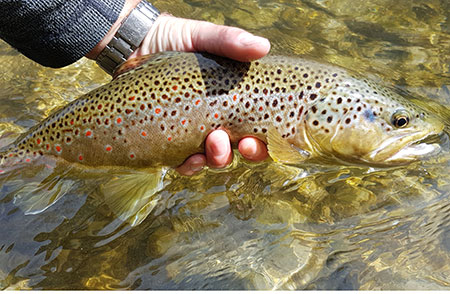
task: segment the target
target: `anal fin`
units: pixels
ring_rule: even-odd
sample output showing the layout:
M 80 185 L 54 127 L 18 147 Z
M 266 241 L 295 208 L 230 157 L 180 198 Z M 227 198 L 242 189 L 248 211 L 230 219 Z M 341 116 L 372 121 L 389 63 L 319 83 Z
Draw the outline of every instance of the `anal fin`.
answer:
M 41 184 L 32 183 L 24 185 L 16 194 L 14 198 L 14 204 L 21 208 L 25 215 L 31 215 L 38 214 L 44 211 L 55 203 L 70 190 L 74 186 L 74 182 L 70 180 L 64 180 L 60 181 L 56 179 L 54 179 L 46 183 L 39 183 Z

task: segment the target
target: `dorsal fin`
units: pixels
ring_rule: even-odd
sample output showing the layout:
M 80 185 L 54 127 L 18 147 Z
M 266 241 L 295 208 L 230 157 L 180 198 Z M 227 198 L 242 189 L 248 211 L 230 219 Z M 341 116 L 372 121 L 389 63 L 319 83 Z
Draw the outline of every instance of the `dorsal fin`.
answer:
M 142 65 L 148 61 L 148 60 L 153 58 L 153 55 L 144 55 L 142 56 L 130 59 L 124 62 L 118 66 L 115 70 L 113 74 L 113 79 L 117 78 L 119 76 L 136 68 Z

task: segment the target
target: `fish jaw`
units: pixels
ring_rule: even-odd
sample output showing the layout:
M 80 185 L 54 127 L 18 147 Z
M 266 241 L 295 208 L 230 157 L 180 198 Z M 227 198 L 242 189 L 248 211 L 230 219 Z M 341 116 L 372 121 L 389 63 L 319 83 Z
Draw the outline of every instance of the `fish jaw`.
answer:
M 430 128 L 425 128 L 419 131 L 413 132 L 408 132 L 408 130 L 398 130 L 397 134 L 386 139 L 375 149 L 362 158 L 365 161 L 373 163 L 379 163 L 383 165 L 399 165 L 418 160 L 421 158 L 439 153 L 441 149 L 440 145 L 436 143 L 425 142 L 434 136 L 441 134 L 444 128 L 444 124 L 434 117 L 429 122 Z
M 338 125 L 335 132 L 330 139 L 321 138 L 314 134 L 309 134 L 323 150 L 325 154 L 344 162 L 357 163 L 380 166 L 389 166 L 406 164 L 424 157 L 436 154 L 441 150 L 440 145 L 435 142 L 431 142 L 431 139 L 442 133 L 444 128 L 444 124 L 436 118 L 430 115 L 426 121 L 420 122 L 420 127 L 397 129 L 393 129 L 388 132 L 380 126 L 381 120 L 377 123 L 364 120 L 359 120 L 357 124 L 345 127 L 342 123 Z M 328 145 L 331 148 L 323 148 Z M 388 123 L 384 121 L 385 126 Z

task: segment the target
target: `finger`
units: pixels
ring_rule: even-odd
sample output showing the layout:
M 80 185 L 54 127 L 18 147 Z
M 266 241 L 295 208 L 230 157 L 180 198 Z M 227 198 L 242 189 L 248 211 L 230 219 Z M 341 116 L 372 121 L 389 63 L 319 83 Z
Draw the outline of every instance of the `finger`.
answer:
M 265 56 L 270 51 L 270 43 L 267 39 L 253 35 L 246 31 L 238 28 L 212 24 L 207 22 L 191 21 L 192 31 L 192 45 L 195 51 L 205 51 L 214 54 L 223 56 L 240 61 L 251 61 Z
M 206 155 L 206 161 L 208 166 L 215 168 L 221 168 L 227 166 L 231 162 L 232 158 L 232 152 L 230 142 L 228 135 L 225 131 L 221 130 L 216 130 L 209 134 L 207 138 L 205 143 Z
M 195 154 L 191 156 L 183 163 L 183 164 L 176 168 L 177 172 L 183 175 L 188 176 L 195 174 L 197 172 L 201 171 L 206 164 L 206 159 L 205 155 L 201 154 Z
M 165 51 L 205 51 L 210 53 L 227 57 L 240 61 L 251 61 L 265 56 L 270 51 L 270 43 L 267 39 L 255 36 L 239 28 L 213 24 L 208 22 L 192 20 L 174 17 L 166 14 L 161 14 L 158 18 L 147 34 L 140 46 L 130 57 L 135 57 L 147 54 Z
M 266 145 L 260 140 L 256 138 L 252 137 L 246 137 L 242 139 L 241 139 L 238 145 L 238 149 L 242 156 L 247 159 L 253 161 L 260 161 L 264 160 L 268 157 L 268 153 Z

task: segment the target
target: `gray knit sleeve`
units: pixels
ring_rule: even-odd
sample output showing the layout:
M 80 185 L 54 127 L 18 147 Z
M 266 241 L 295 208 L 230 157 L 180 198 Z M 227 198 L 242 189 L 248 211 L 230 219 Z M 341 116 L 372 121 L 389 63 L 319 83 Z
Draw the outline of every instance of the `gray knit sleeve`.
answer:
M 54 67 L 61 67 L 72 63 L 84 56 L 104 37 L 118 17 L 123 7 L 125 0 L 0 0 L 0 37 L 29 58 L 45 66 Z

